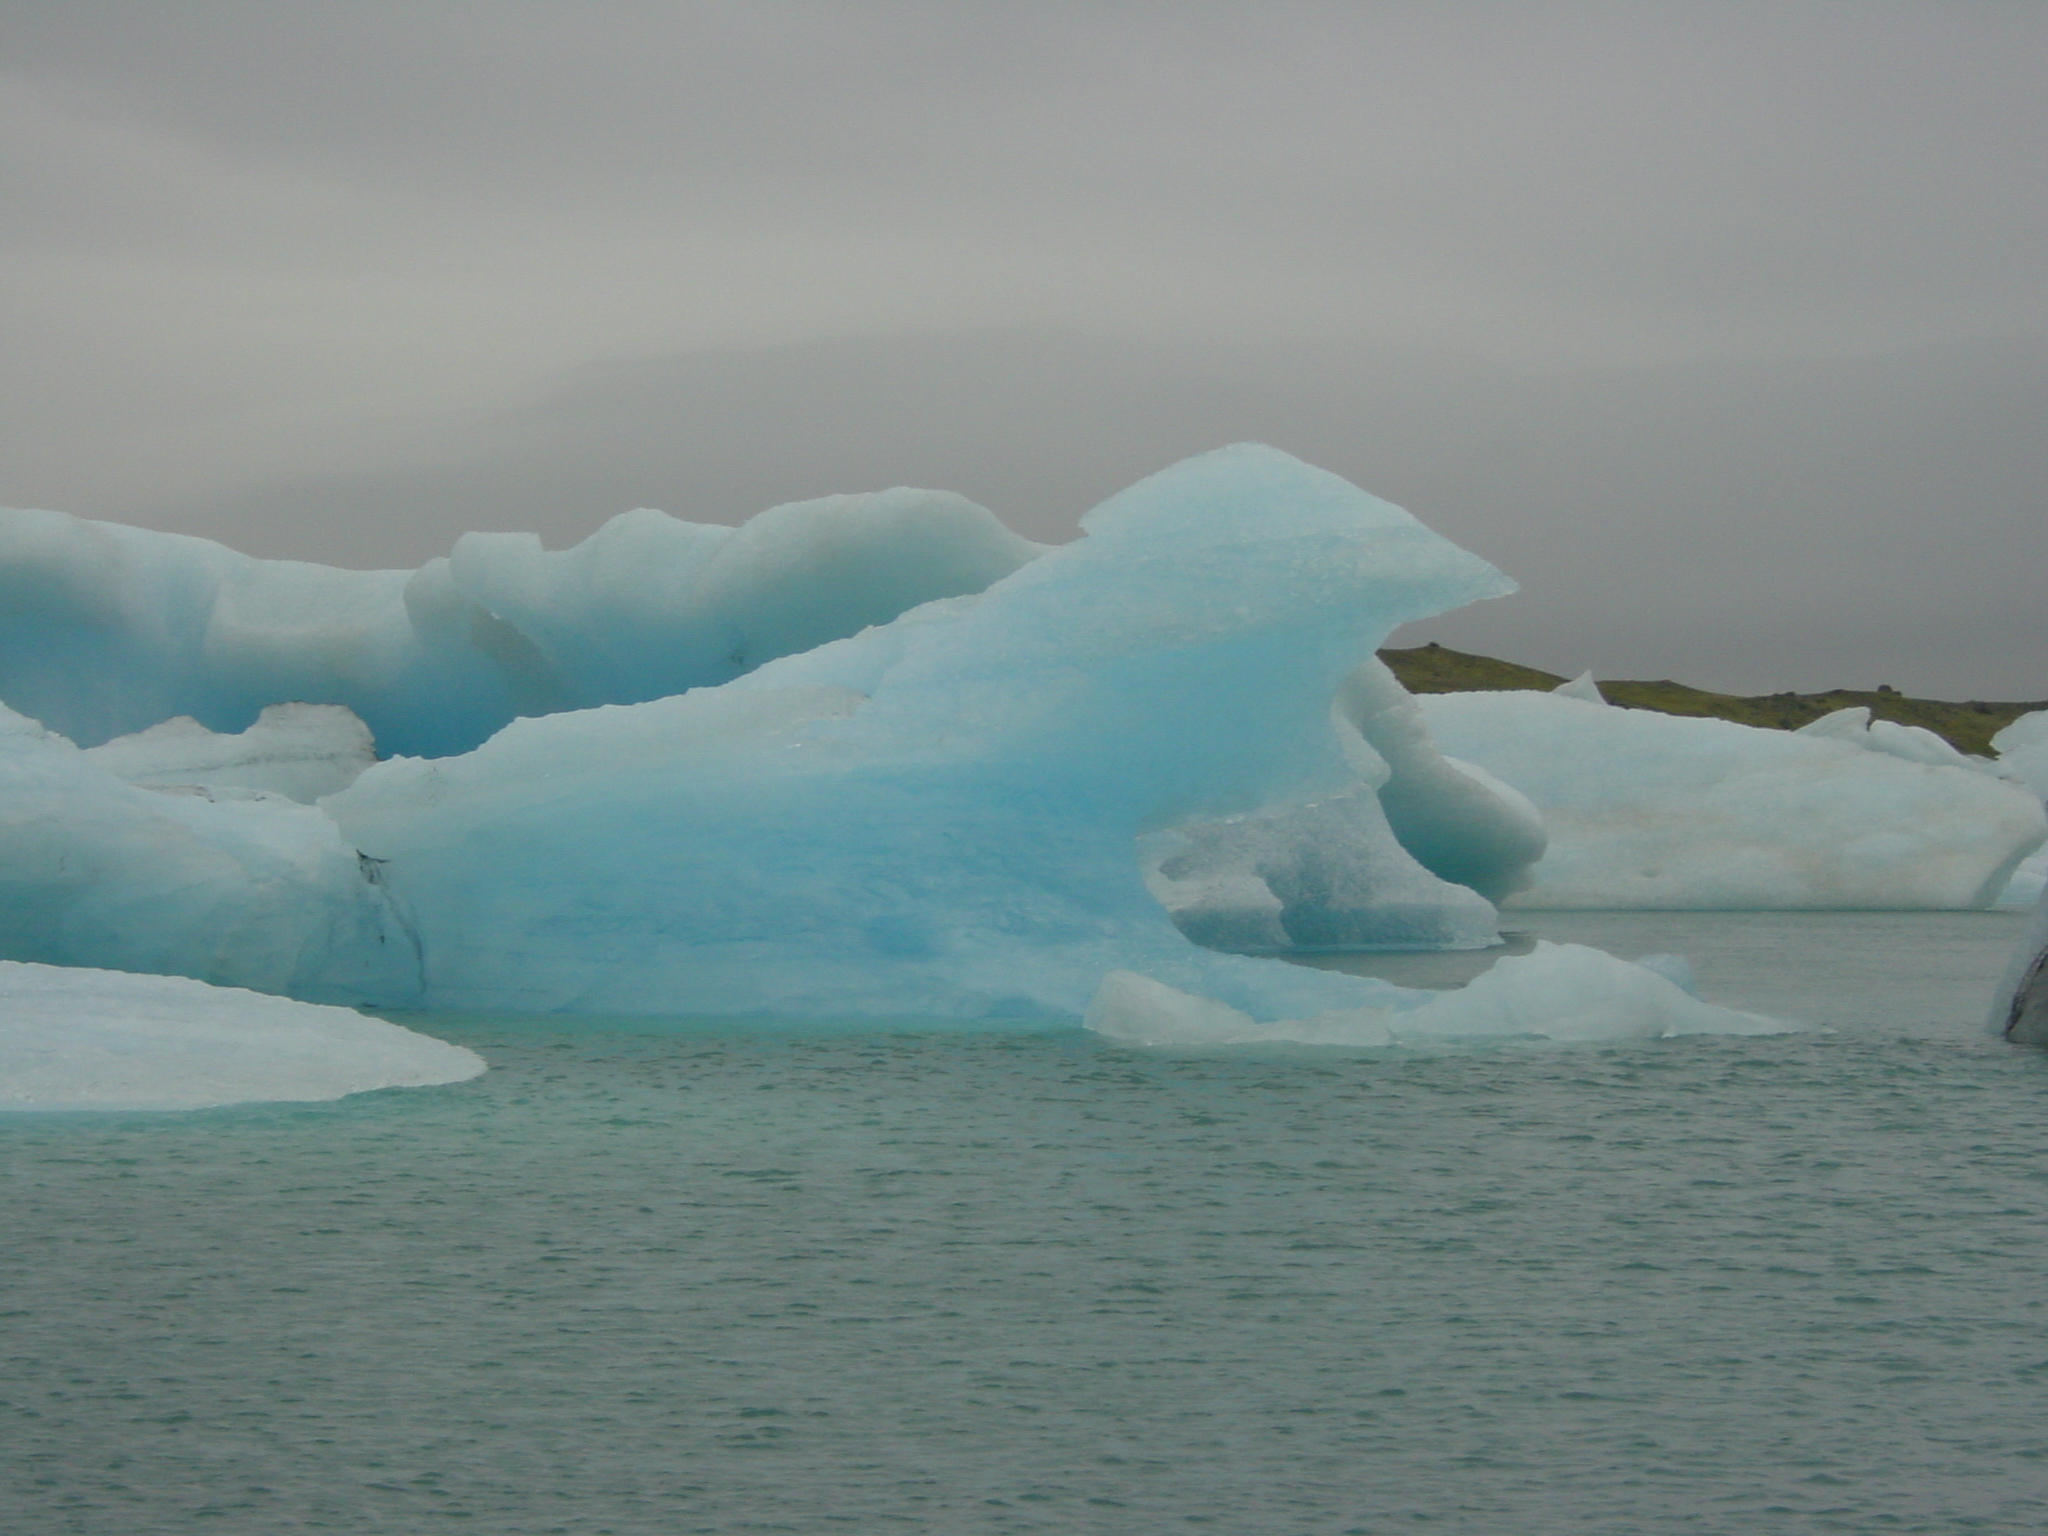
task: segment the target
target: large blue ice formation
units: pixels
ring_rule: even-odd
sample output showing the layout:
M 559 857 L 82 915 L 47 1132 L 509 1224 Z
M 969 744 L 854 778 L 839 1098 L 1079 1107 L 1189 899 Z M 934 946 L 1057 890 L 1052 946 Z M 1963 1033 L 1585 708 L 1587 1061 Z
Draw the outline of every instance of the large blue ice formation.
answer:
M 1081 540 L 1039 556 L 948 501 L 927 532 L 983 551 L 983 568 L 946 567 L 960 591 L 863 630 L 859 605 L 840 603 L 816 629 L 787 584 L 724 616 L 718 642 L 683 647 L 718 674 L 687 693 L 511 720 L 474 751 L 384 761 L 310 808 L 222 772 L 279 754 L 179 725 L 86 752 L 16 716 L 0 741 L 0 822 L 11 839 L 1 893 L 15 958 L 167 971 L 305 996 L 457 1010 L 950 1018 L 1090 1017 L 1113 1034 L 1132 993 L 1117 973 L 1279 1028 L 1337 1013 L 1400 1041 L 1463 1033 L 1654 1034 L 1698 1024 L 1700 1004 L 1591 952 L 1504 961 L 1491 988 L 1524 1002 L 1484 1021 L 1392 985 L 1197 947 L 1174 924 L 1236 948 L 1485 943 L 1495 930 L 1483 892 L 1510 891 L 1543 843 L 1526 801 L 1434 750 L 1413 704 L 1370 660 L 1394 625 L 1509 589 L 1503 576 L 1386 503 L 1273 450 L 1240 446 L 1172 467 L 1096 509 Z M 222 574 L 238 557 L 192 542 L 91 534 L 116 570 L 91 613 L 71 536 L 60 527 L 41 650 L 6 675 L 88 737 L 187 713 L 220 734 L 319 680 L 372 680 L 343 700 L 423 736 L 434 705 L 472 731 L 518 707 L 505 656 L 543 651 L 553 678 L 593 679 L 613 657 L 635 691 L 690 672 L 634 648 L 705 629 L 700 612 L 649 607 L 613 628 L 564 598 L 568 556 L 520 558 L 561 578 L 521 610 L 518 583 L 448 608 L 483 649 L 425 645 L 420 589 L 452 590 L 469 540 L 436 578 L 393 576 L 350 649 L 338 576 L 304 567 Z M 816 516 L 776 569 L 815 572 Z M 907 585 L 870 570 L 855 586 L 906 599 Z M 889 493 L 866 506 L 934 506 L 922 493 Z
M 295 701 L 346 705 L 368 724 L 383 752 L 435 756 L 469 750 L 516 716 L 651 699 L 725 681 L 761 663 L 888 620 L 923 601 L 979 590 L 1039 552 L 977 505 L 947 493 L 897 490 L 780 505 L 735 528 L 687 523 L 650 510 L 624 513 L 569 550 L 548 553 L 531 533 L 471 533 L 417 571 L 356 571 L 249 557 L 209 541 L 40 512 L 0 510 L 0 700 L 85 747 L 187 715 L 215 732 L 241 732 L 265 705 Z
M 190 1109 L 253 1101 L 320 1101 L 373 1089 L 444 1084 L 481 1075 L 486 1064 L 473 1052 L 343 1008 L 315 1005 L 173 977 L 0 961 L 0 1111 Z
M 1529 887 L 1507 899 L 1527 908 L 1981 908 L 1997 899 L 2021 860 L 2048 837 L 2041 803 L 2023 789 L 1985 772 L 1938 739 L 1867 731 L 1847 712 L 1822 732 L 1793 733 L 1615 707 L 1557 694 L 1512 692 L 1431 695 L 1417 701 L 1442 751 L 1478 764 L 1525 793 L 1541 812 L 1551 840 Z
M 1140 870 L 1137 842 L 1147 834 L 1338 815 L 1370 856 L 1320 882 L 1311 902 L 1331 930 L 1368 930 L 1383 899 L 1407 918 L 1435 903 L 1438 936 L 1485 942 L 1493 916 L 1480 897 L 1428 874 L 1390 836 L 1372 788 L 1390 769 L 1332 698 L 1395 624 L 1508 589 L 1500 574 L 1384 502 L 1273 450 L 1240 447 L 1188 461 L 1112 499 L 1085 520 L 1086 536 L 1025 566 L 979 595 L 927 604 L 891 624 L 772 663 L 726 685 L 648 704 L 518 721 L 463 758 L 382 763 L 325 805 L 418 925 L 429 1006 L 597 1011 L 1077 1016 L 1107 971 L 1134 968 L 1266 1016 L 1372 989 L 1367 983 L 1204 951 L 1175 932 Z

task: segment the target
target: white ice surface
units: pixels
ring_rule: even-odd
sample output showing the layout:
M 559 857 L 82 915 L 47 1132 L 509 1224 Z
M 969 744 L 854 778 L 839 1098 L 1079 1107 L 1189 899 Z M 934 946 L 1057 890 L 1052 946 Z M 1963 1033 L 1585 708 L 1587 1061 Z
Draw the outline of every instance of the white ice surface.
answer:
M 517 715 L 651 699 L 730 679 L 764 662 L 885 621 L 926 600 L 979 590 L 1039 552 L 977 505 L 947 493 L 898 489 L 773 507 L 738 528 L 688 523 L 648 509 L 619 515 L 572 549 L 549 553 L 532 534 L 472 533 L 417 571 L 359 571 L 248 557 L 206 540 L 33 511 L 0 510 L 0 701 L 86 747 L 188 715 L 214 732 L 241 732 L 265 705 L 297 701 L 349 705 L 387 753 L 438 756 L 470 749 Z
M 1534 908 L 1969 908 L 1995 901 L 2019 862 L 2048 836 L 2040 801 L 1968 763 L 1939 765 L 1820 732 L 1792 733 L 1596 704 L 1545 692 L 1433 694 L 1418 701 L 1443 751 L 1473 761 L 1528 795 L 1542 813 L 1551 839 L 1531 887 L 1510 898 L 1510 905 Z
M 308 1004 L 179 978 L 0 961 L 0 1110 L 180 1110 L 260 1101 L 323 1101 L 373 1089 L 451 1083 L 482 1074 L 486 1063 L 473 1052 L 343 1008 Z
M 1874 718 L 1867 706 L 1853 706 L 1831 712 L 1798 728 L 1794 734 L 1838 740 L 1908 761 L 1929 765 L 1975 770 L 1984 766 L 1977 760 L 1966 756 L 1937 734 L 1926 729 Z
M 281 702 L 265 707 L 247 731 L 217 734 L 185 715 L 86 750 L 86 760 L 131 784 L 143 787 L 233 794 L 239 791 L 275 794 L 305 804 L 344 788 L 376 760 L 375 743 L 366 725 L 344 706 Z
M 1688 1034 L 1754 1035 L 1785 1032 L 1798 1026 L 1701 1002 L 1672 977 L 1676 957 L 1658 956 L 1658 967 L 1625 962 L 1585 946 L 1539 942 L 1530 953 L 1502 959 L 1462 989 L 1435 993 L 1410 993 L 1388 1005 L 1332 1009 L 1308 1017 L 1259 1021 L 1212 998 L 1191 995 L 1143 974 L 1118 970 L 1104 979 L 1086 1013 L 1085 1027 L 1123 1044 L 1187 1048 L 1292 1044 L 1356 1048 L 1429 1047 L 1490 1040 L 1537 1039 L 1580 1044 L 1655 1039 Z
M 1994 736 L 1991 742 L 1997 754 L 1996 767 L 2044 799 L 2048 799 L 2048 711 L 2035 711 L 2020 717 Z
M 1574 698 L 1593 703 L 1602 704 L 1608 702 L 1589 669 L 1549 691 L 1559 696 Z

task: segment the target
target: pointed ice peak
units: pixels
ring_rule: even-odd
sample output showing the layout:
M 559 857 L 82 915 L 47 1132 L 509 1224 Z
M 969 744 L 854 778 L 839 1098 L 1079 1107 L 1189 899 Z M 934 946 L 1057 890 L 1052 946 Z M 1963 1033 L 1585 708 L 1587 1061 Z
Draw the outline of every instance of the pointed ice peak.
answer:
M 1585 670 L 1574 678 L 1550 690 L 1555 694 L 1598 704 L 1608 703 L 1589 670 Z

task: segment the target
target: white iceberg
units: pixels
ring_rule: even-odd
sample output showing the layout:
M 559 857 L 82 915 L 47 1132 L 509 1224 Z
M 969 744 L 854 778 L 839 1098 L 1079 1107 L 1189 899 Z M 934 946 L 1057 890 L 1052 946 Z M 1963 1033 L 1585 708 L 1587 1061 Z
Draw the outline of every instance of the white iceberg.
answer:
M 2025 785 L 2037 796 L 2048 799 L 2048 709 L 2022 715 L 1992 737 L 1992 745 L 1997 754 L 1995 766 L 2000 772 Z
M 2041 803 L 2021 789 L 1988 775 L 1948 747 L 1917 757 L 1841 737 L 1863 723 L 1842 717 L 1826 731 L 1786 732 L 1609 706 L 1543 692 L 1428 695 L 1417 702 L 1444 752 L 1480 765 L 1527 795 L 1543 815 L 1550 841 L 1529 888 L 1508 899 L 1524 908 L 1973 908 L 1994 902 L 2021 861 L 2048 837 Z
M 1990 770 L 2024 787 L 2036 796 L 2048 801 L 2048 709 L 2020 716 L 1991 738 L 1997 756 Z M 2043 900 L 2048 887 L 2048 847 L 2022 860 L 1998 900 L 2001 906 L 2031 906 Z
M 346 1009 L 309 1004 L 176 978 L 0 961 L 0 1111 L 109 1110 L 184 1110 L 248 1102 L 323 1101 L 374 1089 L 451 1083 L 481 1075 L 486 1065 L 476 1053 Z
M 1836 710 L 1798 728 L 1795 734 L 1841 740 L 1865 749 L 1932 766 L 1979 770 L 1983 762 L 1964 754 L 1931 730 L 1873 718 L 1867 706 L 1855 706 Z

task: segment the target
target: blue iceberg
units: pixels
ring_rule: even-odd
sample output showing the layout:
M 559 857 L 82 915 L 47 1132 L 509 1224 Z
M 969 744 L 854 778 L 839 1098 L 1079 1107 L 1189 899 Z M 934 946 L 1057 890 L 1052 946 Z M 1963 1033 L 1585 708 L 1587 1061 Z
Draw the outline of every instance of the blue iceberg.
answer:
M 42 606 L 16 610 L 0 690 L 16 709 L 0 739 L 0 835 L 9 840 L 4 902 L 12 958 L 169 973 L 307 998 L 460 1011 L 927 1019 L 1083 1019 L 1108 1035 L 1172 995 L 1291 1039 L 1301 1020 L 1343 1018 L 1332 1044 L 1515 1034 L 1588 1039 L 1757 1022 L 1700 1003 L 1652 972 L 1588 951 L 1521 958 L 1458 1007 L 1389 984 L 1257 958 L 1260 949 L 1484 946 L 1497 936 L 1494 901 L 1516 890 L 1545 848 L 1540 818 L 1495 772 L 1438 753 L 1420 710 L 1372 658 L 1394 626 L 1511 589 L 1506 577 L 1389 504 L 1273 449 L 1240 445 L 1174 466 L 1103 504 L 1073 544 L 1040 552 L 958 499 L 905 491 L 776 509 L 728 536 L 637 513 L 559 556 L 509 536 L 471 536 L 420 573 L 350 573 L 243 560 L 213 545 L 28 515 L 0 545 L 5 583 Z M 361 771 L 339 714 L 250 723 L 283 702 L 349 706 L 396 755 Z M 350 781 L 305 806 L 275 774 L 311 765 Z
M 652 699 L 726 681 L 762 662 L 882 623 L 932 598 L 980 590 L 1041 552 L 977 505 L 948 493 L 899 489 L 777 506 L 737 528 L 689 523 L 646 509 L 619 515 L 571 550 L 546 552 L 533 534 L 473 533 L 416 571 L 359 571 L 249 557 L 210 541 L 33 511 L 0 510 L 0 700 L 86 748 L 186 715 L 215 733 L 241 733 L 266 705 L 293 702 L 345 705 L 369 726 L 383 752 L 438 756 L 470 750 L 517 716 Z

